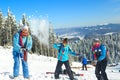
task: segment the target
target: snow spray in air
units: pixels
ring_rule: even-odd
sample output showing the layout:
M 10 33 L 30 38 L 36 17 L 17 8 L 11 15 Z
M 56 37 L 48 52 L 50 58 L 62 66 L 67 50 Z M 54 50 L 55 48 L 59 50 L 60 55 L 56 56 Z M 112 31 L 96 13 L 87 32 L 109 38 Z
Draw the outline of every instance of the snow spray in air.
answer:
M 47 18 L 41 18 L 37 17 L 39 18 L 35 17 L 31 17 L 30 20 L 30 27 L 32 34 L 36 36 L 37 38 L 38 36 L 39 41 L 46 45 L 50 44 L 48 43 L 49 41 L 49 22 Z

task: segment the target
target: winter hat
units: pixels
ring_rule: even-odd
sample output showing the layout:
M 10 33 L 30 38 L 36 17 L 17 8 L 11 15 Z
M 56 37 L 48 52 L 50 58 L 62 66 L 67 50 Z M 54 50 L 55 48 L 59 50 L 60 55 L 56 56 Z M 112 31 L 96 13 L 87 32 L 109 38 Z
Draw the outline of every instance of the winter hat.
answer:
M 93 47 L 96 48 L 100 46 L 100 40 L 97 38 L 96 37 L 93 41 L 94 45 L 93 43 Z M 94 43 L 94 42 L 95 42 L 96 43 Z
M 95 42 L 99 42 L 101 41 L 97 38 L 96 38 L 92 41 Z
M 21 27 L 21 30 L 26 29 L 28 30 L 28 26 L 24 25 Z

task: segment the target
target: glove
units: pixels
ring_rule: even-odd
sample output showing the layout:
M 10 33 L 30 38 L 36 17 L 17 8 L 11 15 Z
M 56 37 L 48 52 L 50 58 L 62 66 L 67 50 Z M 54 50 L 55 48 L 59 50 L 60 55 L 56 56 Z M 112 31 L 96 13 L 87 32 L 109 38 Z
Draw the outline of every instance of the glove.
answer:
M 23 59 L 23 53 L 20 53 L 20 58 Z
M 97 60 L 93 60 L 92 63 L 93 66 L 96 66 L 97 62 Z
M 27 50 L 27 49 L 23 47 L 21 47 L 20 52 L 28 51 Z

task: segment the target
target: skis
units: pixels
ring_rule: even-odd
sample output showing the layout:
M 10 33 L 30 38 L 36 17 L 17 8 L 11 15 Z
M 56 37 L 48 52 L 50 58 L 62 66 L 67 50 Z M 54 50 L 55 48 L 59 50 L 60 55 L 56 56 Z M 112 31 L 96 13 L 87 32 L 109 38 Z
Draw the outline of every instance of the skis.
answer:
M 54 74 L 54 72 L 46 72 L 46 74 Z
M 77 76 L 84 76 L 84 74 L 80 74 L 82 73 L 78 74 L 75 73 L 72 75 Z M 54 72 L 46 72 L 46 74 L 54 74 Z M 64 75 L 68 75 L 66 74 L 61 74 Z
M 74 74 L 74 76 L 84 76 L 84 74 Z
M 83 67 L 70 67 L 73 69 L 81 69 Z M 88 66 L 87 66 L 87 68 L 93 68 Z
M 83 77 L 84 79 L 84 74 L 78 74 L 80 73 L 76 74 L 74 72 L 73 76 L 74 75 L 75 80 L 84 80 Z M 64 77 L 60 77 L 60 79 L 63 78 L 62 80 L 70 79 L 68 76 L 68 74 L 62 74 L 60 75 Z M 56 73 L 53 72 L 46 72 L 47 75 L 52 75 Z

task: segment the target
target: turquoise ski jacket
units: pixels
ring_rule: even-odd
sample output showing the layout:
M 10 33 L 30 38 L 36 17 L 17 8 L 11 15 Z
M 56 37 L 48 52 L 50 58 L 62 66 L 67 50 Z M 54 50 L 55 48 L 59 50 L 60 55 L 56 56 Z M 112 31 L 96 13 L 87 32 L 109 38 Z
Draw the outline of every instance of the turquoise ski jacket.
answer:
M 76 56 L 76 53 L 71 50 L 68 44 L 64 47 L 62 43 L 54 43 L 53 47 L 58 50 L 58 60 L 62 61 L 65 62 L 63 61 L 68 61 L 69 59 L 69 54 L 74 55 L 72 56 Z

